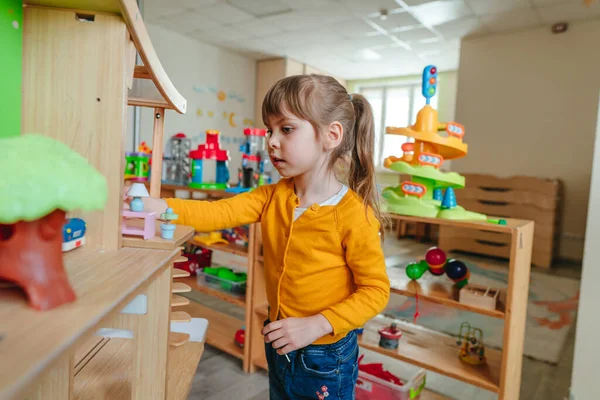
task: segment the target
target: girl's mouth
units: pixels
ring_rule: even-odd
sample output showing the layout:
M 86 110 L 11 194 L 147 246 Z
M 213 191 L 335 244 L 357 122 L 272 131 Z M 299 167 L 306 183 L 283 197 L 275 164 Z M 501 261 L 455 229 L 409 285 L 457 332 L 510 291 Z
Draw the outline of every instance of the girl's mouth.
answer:
M 276 167 L 281 166 L 284 162 L 285 164 L 285 160 L 282 159 L 271 155 L 271 160 L 273 165 Z

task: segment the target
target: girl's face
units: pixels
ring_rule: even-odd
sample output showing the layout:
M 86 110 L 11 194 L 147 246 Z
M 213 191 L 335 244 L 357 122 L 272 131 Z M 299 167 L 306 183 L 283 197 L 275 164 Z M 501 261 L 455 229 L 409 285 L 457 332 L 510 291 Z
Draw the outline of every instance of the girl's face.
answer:
M 299 118 L 288 112 L 284 112 L 284 114 L 278 118 L 272 118 L 267 126 L 268 134 L 268 147 L 271 161 L 282 177 L 294 177 L 310 171 L 314 168 L 323 165 L 326 155 L 317 133 L 310 122 Z

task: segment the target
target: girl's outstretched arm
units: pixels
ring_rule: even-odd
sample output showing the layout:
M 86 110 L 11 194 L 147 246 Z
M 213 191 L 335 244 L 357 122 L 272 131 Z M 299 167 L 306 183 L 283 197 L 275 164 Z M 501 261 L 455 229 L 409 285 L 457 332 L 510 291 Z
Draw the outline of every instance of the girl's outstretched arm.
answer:
M 209 232 L 259 222 L 264 209 L 269 202 L 274 191 L 275 185 L 265 185 L 257 188 L 250 192 L 243 193 L 227 199 L 223 199 L 216 201 L 210 201 L 175 199 L 166 199 L 166 204 L 173 209 L 175 213 L 179 215 L 179 219 L 173 222 L 180 224 L 193 226 L 197 232 Z
M 366 216 L 363 208 L 360 212 L 354 212 L 353 218 L 348 214 L 343 217 L 342 243 L 346 252 L 346 261 L 353 274 L 355 284 L 357 288 L 355 292 L 343 301 L 325 310 L 321 313 L 329 322 L 334 330 L 331 334 L 335 335 L 359 328 L 371 319 L 383 311 L 388 302 L 390 294 L 390 282 L 386 270 L 385 260 L 379 234 L 379 224 L 370 207 Z

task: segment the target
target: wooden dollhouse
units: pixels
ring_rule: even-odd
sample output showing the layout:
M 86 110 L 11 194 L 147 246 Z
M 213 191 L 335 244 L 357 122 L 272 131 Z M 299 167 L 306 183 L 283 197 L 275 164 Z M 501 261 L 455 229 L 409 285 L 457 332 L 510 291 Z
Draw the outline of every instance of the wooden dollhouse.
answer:
M 177 293 L 189 291 L 189 286 L 175 280 L 189 274 L 172 268 L 173 263 L 181 260 L 181 245 L 195 234 L 191 227 L 177 226 L 172 240 L 161 239 L 160 231 L 151 239 L 121 235 L 124 156 L 124 145 L 128 105 L 154 108 L 154 169 L 161 172 L 165 110 L 170 109 L 180 113 L 186 113 L 186 101 L 170 81 L 154 50 L 135 0 L 24 0 L 22 31 L 22 133 L 36 132 L 57 139 L 81 154 L 107 179 L 108 202 L 102 211 L 73 214 L 87 222 L 86 244 L 64 255 L 65 270 L 76 295 L 75 301 L 44 312 L 31 309 L 21 291 L 12 288 L 0 290 L 0 399 L 82 399 L 99 398 L 122 399 L 186 399 L 204 346 L 206 320 L 170 308 L 185 305 L 188 301 Z M 160 174 L 152 174 L 149 193 L 158 197 L 161 189 Z M 136 54 L 144 63 L 136 66 Z

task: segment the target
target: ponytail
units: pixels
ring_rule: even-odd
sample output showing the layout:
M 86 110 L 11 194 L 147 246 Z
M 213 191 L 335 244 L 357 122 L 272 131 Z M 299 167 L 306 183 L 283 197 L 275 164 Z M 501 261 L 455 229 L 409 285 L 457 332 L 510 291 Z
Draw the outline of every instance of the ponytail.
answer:
M 375 182 L 375 168 L 373 158 L 374 152 L 375 130 L 373 113 L 370 104 L 366 98 L 360 94 L 350 94 L 349 97 L 354 109 L 355 115 L 354 136 L 355 142 L 353 145 L 351 152 L 348 180 L 349 187 L 361 197 L 366 206 L 370 206 L 381 226 L 380 230 L 383 237 L 384 225 L 385 221 L 381 212 L 379 202 L 379 197 Z

